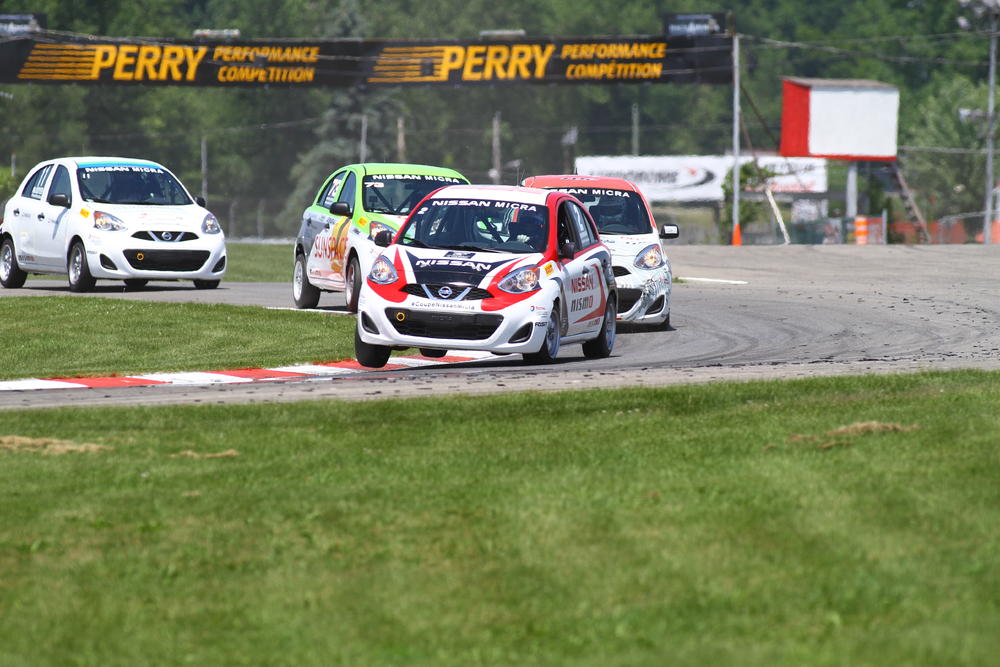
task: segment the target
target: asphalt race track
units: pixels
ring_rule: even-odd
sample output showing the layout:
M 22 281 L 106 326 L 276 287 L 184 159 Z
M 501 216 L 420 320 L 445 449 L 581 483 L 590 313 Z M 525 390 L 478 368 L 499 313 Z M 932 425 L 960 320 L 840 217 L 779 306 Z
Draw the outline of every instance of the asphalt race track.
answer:
M 517 356 L 441 366 L 372 372 L 335 378 L 204 386 L 168 386 L 109 389 L 68 389 L 0 392 L 0 409 L 77 405 L 260 402 L 312 399 L 374 399 L 400 396 L 673 384 L 677 383 L 968 368 L 1000 370 L 1000 245 L 911 246 L 752 246 L 736 247 L 667 245 L 676 276 L 686 280 L 674 288 L 671 331 L 652 331 L 621 327 L 612 358 L 586 361 L 577 345 L 563 348 L 556 364 L 544 367 L 528 366 Z M 100 282 L 92 295 L 117 298 L 289 307 L 291 300 L 289 284 L 224 283 L 216 290 L 196 290 L 187 283 L 152 283 L 145 290 L 124 292 L 120 283 Z M 30 280 L 26 289 L 0 291 L 0 297 L 69 294 L 65 280 Z M 333 316 L 344 316 L 342 296 L 325 293 L 319 305 Z

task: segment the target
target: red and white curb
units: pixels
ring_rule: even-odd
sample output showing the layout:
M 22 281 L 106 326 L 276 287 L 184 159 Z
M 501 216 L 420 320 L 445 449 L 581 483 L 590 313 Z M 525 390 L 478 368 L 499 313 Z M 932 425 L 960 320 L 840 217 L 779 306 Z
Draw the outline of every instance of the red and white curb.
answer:
M 348 360 L 319 364 L 305 364 L 266 368 L 197 372 L 152 373 L 143 375 L 47 379 L 30 378 L 6 381 L 0 381 L 0 391 L 131 387 L 165 385 L 201 385 L 330 378 L 379 370 L 391 370 L 474 361 L 493 357 L 492 353 L 471 351 L 437 358 L 419 356 L 393 356 L 382 369 L 373 369 L 362 366 L 353 360 Z

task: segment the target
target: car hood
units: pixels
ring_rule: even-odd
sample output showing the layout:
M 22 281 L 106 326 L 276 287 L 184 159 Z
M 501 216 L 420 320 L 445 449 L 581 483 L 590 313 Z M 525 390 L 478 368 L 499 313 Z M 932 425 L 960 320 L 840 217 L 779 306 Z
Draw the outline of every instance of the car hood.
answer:
M 625 235 L 612 234 L 602 235 L 601 239 L 609 249 L 613 258 L 625 260 L 631 262 L 642 249 L 653 244 L 659 243 L 659 239 L 657 235 L 651 233 L 647 234 Z
M 113 215 L 121 220 L 129 229 L 142 230 L 198 230 L 209 211 L 196 205 L 174 206 L 148 206 L 105 204 L 93 204 L 84 207 L 94 211 L 99 211 Z
M 524 255 L 516 254 L 417 248 L 406 246 L 397 246 L 405 267 L 408 282 L 424 284 L 440 284 L 444 283 L 474 285 L 479 285 L 490 282 L 496 277 L 505 275 L 515 268 L 535 265 L 542 261 L 542 255 L 538 253 Z

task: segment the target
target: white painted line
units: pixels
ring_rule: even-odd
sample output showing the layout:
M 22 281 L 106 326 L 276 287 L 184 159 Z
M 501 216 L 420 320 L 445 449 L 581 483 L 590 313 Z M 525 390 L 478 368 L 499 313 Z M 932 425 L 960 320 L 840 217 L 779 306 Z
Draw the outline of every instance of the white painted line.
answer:
M 155 380 L 166 383 L 181 385 L 195 385 L 252 382 L 252 379 L 215 373 L 201 372 L 180 372 L 176 373 L 158 373 L 130 376 L 144 379 Z
M 307 309 L 303 309 L 291 307 L 265 307 L 265 309 L 272 310 L 303 312 L 312 312 L 336 315 L 341 315 L 354 316 L 354 313 L 349 313 L 343 310 L 323 309 L 317 308 Z
M 303 365 L 294 365 L 269 368 L 265 370 L 299 373 L 306 375 L 312 375 L 323 376 L 345 374 L 362 372 L 356 369 L 319 365 L 305 364 Z
M 708 278 L 677 276 L 678 280 L 693 282 L 704 282 L 728 284 L 739 285 L 745 285 L 750 283 L 748 281 L 738 280 L 732 280 Z
M 37 390 L 48 389 L 71 388 L 86 388 L 86 385 L 70 382 L 72 381 L 56 381 L 28 378 L 30 379 L 23 379 L 0 382 L 0 391 Z

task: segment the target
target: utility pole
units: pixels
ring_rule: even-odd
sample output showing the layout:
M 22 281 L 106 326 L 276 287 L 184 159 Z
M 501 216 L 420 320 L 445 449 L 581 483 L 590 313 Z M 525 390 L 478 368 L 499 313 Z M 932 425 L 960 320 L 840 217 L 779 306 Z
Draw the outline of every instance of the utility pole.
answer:
M 359 162 L 365 162 L 367 158 L 367 144 L 368 122 L 367 115 L 363 114 L 361 117 L 361 132 L 359 152 Z
M 741 244 L 740 219 L 740 120 L 741 116 L 740 103 L 740 71 L 739 40 L 738 35 L 733 33 L 733 98 L 732 102 L 733 112 L 732 142 L 733 146 L 732 188 L 733 196 L 732 210 L 733 224 L 733 245 Z
M 207 149 L 207 135 L 202 135 L 200 148 L 201 152 L 201 196 L 206 202 L 208 198 L 208 178 L 207 169 L 208 162 Z
M 993 170 L 994 137 L 995 121 L 994 109 L 996 60 L 997 14 L 1000 8 L 993 5 L 990 9 L 989 77 L 989 88 L 987 110 L 987 126 L 986 149 L 987 153 L 984 214 L 983 243 L 989 245 L 992 241 L 991 237 L 993 212 L 993 193 L 995 186 Z
M 632 103 L 632 126 L 631 143 L 632 155 L 639 155 L 639 105 L 636 103 Z
M 405 120 L 402 115 L 397 118 L 397 134 L 396 138 L 397 150 L 397 156 L 398 162 L 402 163 L 406 162 L 405 124 Z
M 498 184 L 502 183 L 502 173 L 500 131 L 501 114 L 498 110 L 493 117 L 492 126 L 492 168 L 489 172 L 493 183 Z

